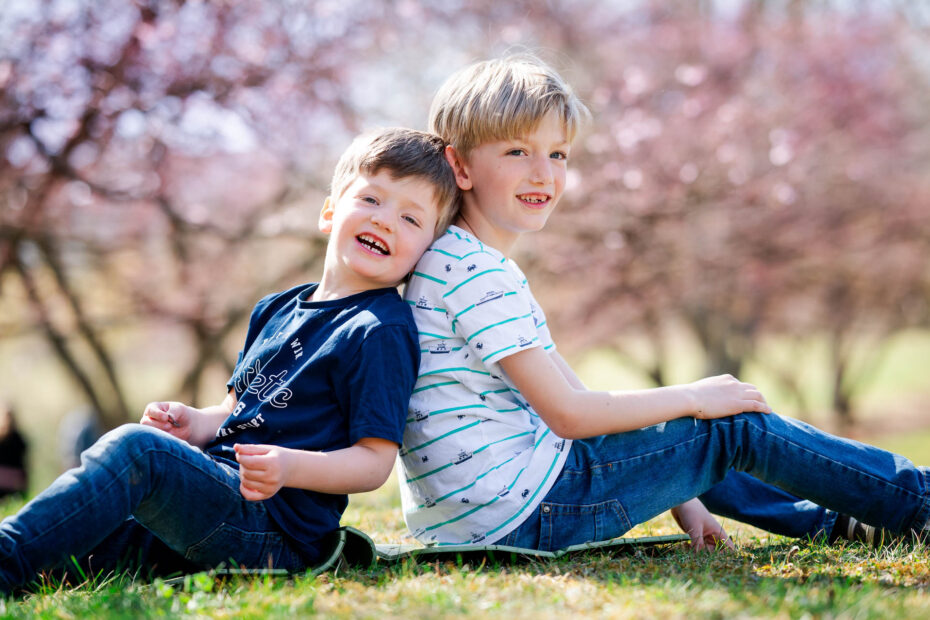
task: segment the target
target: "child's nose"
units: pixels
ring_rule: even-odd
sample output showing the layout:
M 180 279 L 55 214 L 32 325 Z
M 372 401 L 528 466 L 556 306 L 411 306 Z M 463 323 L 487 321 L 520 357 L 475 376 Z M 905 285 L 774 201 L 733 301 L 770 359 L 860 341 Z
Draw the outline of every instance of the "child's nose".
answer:
M 380 209 L 374 210 L 370 218 L 373 224 L 389 232 L 393 231 L 395 226 L 394 221 L 395 218 L 391 209 L 386 207 Z
M 552 170 L 551 160 L 547 157 L 538 157 L 534 159 L 531 174 L 531 181 L 536 183 L 543 184 L 552 183 L 554 176 Z

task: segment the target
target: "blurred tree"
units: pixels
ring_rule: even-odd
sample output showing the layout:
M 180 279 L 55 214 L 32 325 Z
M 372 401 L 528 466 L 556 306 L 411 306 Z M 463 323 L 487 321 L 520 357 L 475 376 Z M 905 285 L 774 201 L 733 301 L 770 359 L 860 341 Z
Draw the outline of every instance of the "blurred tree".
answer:
M 424 126 L 431 93 L 450 72 L 473 60 L 528 46 L 557 65 L 593 109 L 595 122 L 574 145 L 568 194 L 547 230 L 524 243 L 521 257 L 566 346 L 612 345 L 631 356 L 658 385 L 668 381 L 668 359 L 679 353 L 672 336 L 683 325 L 702 347 L 707 372 L 739 372 L 764 334 L 799 340 L 826 335 L 832 344 L 836 410 L 847 416 L 863 373 L 889 333 L 928 321 L 928 99 L 926 12 L 902 1 L 896 12 L 879 2 L 611 2 L 585 0 L 446 3 L 428 0 L 281 2 L 10 0 L 0 12 L 0 158 L 0 337 L 40 330 L 108 426 L 131 417 L 112 338 L 122 326 L 180 326 L 192 346 L 175 365 L 179 397 L 197 402 L 207 368 L 229 368 L 237 330 L 257 297 L 312 274 L 322 253 L 313 221 L 336 155 L 353 133 L 374 123 Z M 797 386 L 797 365 L 773 369 Z
M 184 326 L 194 345 L 193 359 L 177 359 L 182 378 L 177 396 L 197 401 L 202 375 L 210 363 L 231 366 L 222 342 L 260 295 L 305 276 L 319 258 L 323 240 L 313 234 L 315 213 L 307 204 L 309 189 L 324 193 L 332 165 L 330 145 L 355 133 L 357 121 L 345 99 L 345 58 L 368 43 L 359 33 L 371 25 L 372 16 L 349 3 L 211 3 L 162 1 L 7 3 L 0 21 L 0 150 L 9 164 L 0 168 L 0 284 L 5 301 L 0 330 L 7 335 L 23 330 L 40 329 L 92 405 L 110 426 L 138 415 L 127 406 L 123 383 L 105 332 L 115 327 L 150 320 Z
M 928 76 L 909 44 L 910 25 L 889 12 L 818 15 L 790 2 L 782 18 L 761 12 L 762 3 L 748 3 L 734 19 L 709 18 L 697 8 L 670 10 L 659 2 L 632 15 L 608 16 L 602 11 L 565 25 L 583 45 L 561 50 L 583 69 L 588 100 L 596 113 L 594 125 L 573 151 L 574 187 L 546 230 L 526 251 L 547 282 L 556 325 L 584 325 L 571 334 L 578 346 L 611 343 L 641 365 L 644 373 L 661 385 L 675 348 L 668 346 L 669 332 L 682 325 L 692 332 L 705 354 L 705 373 L 739 373 L 764 333 L 807 338 L 826 334 L 830 342 L 834 409 L 842 423 L 850 422 L 854 397 L 888 336 L 910 325 L 926 324 L 930 205 L 928 198 Z M 796 385 L 798 364 L 778 371 Z M 651 346 L 647 355 L 634 346 L 644 339 Z M 585 278 L 565 277 L 580 271 Z

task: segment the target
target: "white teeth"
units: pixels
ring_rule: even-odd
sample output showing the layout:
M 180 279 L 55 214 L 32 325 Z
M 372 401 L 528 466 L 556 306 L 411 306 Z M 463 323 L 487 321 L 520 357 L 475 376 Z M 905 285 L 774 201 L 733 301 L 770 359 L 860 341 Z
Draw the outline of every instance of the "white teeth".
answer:
M 388 255 L 389 251 L 386 245 L 380 241 L 368 235 L 357 235 L 357 240 L 372 249 L 377 251 L 382 254 Z
M 537 204 L 545 202 L 547 199 L 546 197 L 536 196 L 529 196 L 523 195 L 518 198 L 526 202 Z

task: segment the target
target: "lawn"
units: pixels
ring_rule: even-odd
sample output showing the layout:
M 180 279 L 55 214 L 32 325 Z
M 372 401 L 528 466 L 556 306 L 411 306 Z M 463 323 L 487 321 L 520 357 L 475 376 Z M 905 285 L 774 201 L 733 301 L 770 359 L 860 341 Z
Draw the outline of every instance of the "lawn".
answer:
M 367 570 L 347 570 L 310 577 L 217 580 L 205 574 L 192 577 L 180 586 L 146 582 L 128 574 L 101 576 L 74 590 L 45 584 L 23 598 L 0 600 L 0 618 L 169 617 L 249 618 L 358 617 L 552 618 L 556 617 L 685 618 L 763 617 L 768 618 L 930 618 L 930 548 L 898 547 L 875 552 L 857 544 L 833 547 L 795 542 L 728 521 L 724 524 L 740 546 L 736 553 L 694 554 L 681 544 L 655 554 L 614 555 L 600 554 L 507 566 L 409 562 L 401 565 L 379 565 Z M 376 492 L 353 496 L 343 522 L 358 527 L 381 542 L 406 541 L 395 480 Z M 930 430 L 870 438 L 872 442 L 904 454 L 920 463 L 930 464 Z M 605 382 L 616 384 L 620 372 L 609 358 L 593 356 L 580 368 L 590 386 Z M 630 536 L 678 533 L 668 514 L 633 529 Z M 871 395 L 883 404 L 880 415 L 888 417 L 888 398 L 882 396 L 887 379 L 875 383 Z M 913 368 L 913 360 L 902 353 L 891 357 L 890 368 Z M 897 386 L 904 393 L 926 393 L 922 383 Z M 35 460 L 53 462 L 53 450 L 36 450 Z M 16 502 L 0 503 L 0 516 L 15 511 Z M 52 422 L 38 416 L 31 421 L 44 427 Z M 48 464 L 36 477 L 37 483 L 52 466 Z M 901 382 L 904 373 L 890 373 Z M 926 337 L 919 348 L 926 353 Z
M 901 546 L 874 552 L 854 543 L 835 547 L 795 542 L 730 522 L 724 523 L 740 544 L 735 553 L 695 554 L 680 544 L 655 553 L 638 552 L 632 555 L 599 554 L 507 566 L 412 562 L 289 578 L 234 578 L 223 582 L 206 575 L 193 576 L 178 586 L 134 580 L 131 575 L 103 576 L 73 591 L 46 584 L 27 596 L 0 602 L 0 618 L 165 617 L 217 617 L 293 618 L 320 615 L 327 617 L 367 617 L 544 618 L 548 617 L 699 618 L 748 617 L 795 618 L 930 618 L 930 548 Z M 393 481 L 377 492 L 354 496 L 343 521 L 367 532 L 380 541 L 402 541 L 406 532 L 398 509 L 397 484 Z M 909 451 L 908 455 L 922 462 L 930 462 L 930 432 L 878 439 L 878 443 Z M 631 535 L 675 533 L 677 528 L 667 514 L 636 528 Z M 9 513 L 16 504 L 6 504 L 0 511 Z

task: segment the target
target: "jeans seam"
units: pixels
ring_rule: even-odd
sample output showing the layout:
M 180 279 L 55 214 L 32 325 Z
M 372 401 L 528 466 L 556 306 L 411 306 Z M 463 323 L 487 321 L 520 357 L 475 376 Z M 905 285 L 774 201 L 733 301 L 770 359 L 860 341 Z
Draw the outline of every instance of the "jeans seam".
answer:
M 223 529 L 233 530 L 241 539 L 250 543 L 261 542 L 263 546 L 268 546 L 269 536 L 275 545 L 278 554 L 273 557 L 277 560 L 281 560 L 281 555 L 287 547 L 287 542 L 283 534 L 277 530 L 270 530 L 262 532 L 247 530 L 232 524 L 227 521 L 222 521 L 215 526 L 208 534 L 196 542 L 190 545 L 185 549 L 184 554 L 185 559 L 192 560 L 191 555 L 205 546 L 203 544 Z
M 805 446 L 775 435 L 771 433 L 750 419 L 733 420 L 733 424 L 742 423 L 748 424 L 760 432 L 771 434 L 786 444 L 790 445 L 807 454 L 819 457 L 835 465 L 879 483 L 888 485 L 913 497 L 919 498 L 923 500 L 925 506 L 927 505 L 928 497 L 914 492 L 899 485 L 891 481 L 882 480 L 868 472 L 862 471 L 853 466 L 832 459 L 819 452 L 809 449 Z M 927 506 L 927 510 L 930 510 L 930 506 Z
M 166 455 L 180 461 L 188 462 L 174 454 L 170 451 L 163 448 L 155 447 L 151 447 L 141 451 L 132 457 L 129 464 L 117 471 L 107 468 L 113 477 L 111 481 L 101 490 L 100 494 L 102 495 L 115 484 L 122 482 L 125 472 L 129 470 L 132 465 L 137 462 L 138 458 L 148 454 L 154 454 L 156 453 Z M 65 515 L 60 519 L 56 520 L 53 525 L 36 536 L 23 544 L 28 545 L 40 542 L 47 536 L 52 534 L 65 523 L 81 512 L 82 508 L 78 507 Z M 196 468 L 205 475 L 208 473 L 198 467 Z
M 767 434 L 807 454 L 824 459 L 835 465 L 879 483 L 888 485 L 910 496 L 922 499 L 924 504 L 918 514 L 930 518 L 930 497 L 916 493 L 893 482 L 880 479 L 869 473 L 852 466 L 827 457 L 821 453 L 810 449 L 803 445 L 794 442 L 769 431 L 748 417 L 729 421 L 733 426 L 740 425 L 749 425 L 757 432 Z M 710 424 L 706 424 L 694 435 L 685 441 L 658 450 L 608 462 L 591 465 L 585 470 L 562 470 L 566 474 L 583 475 L 587 471 L 591 472 L 618 463 L 631 462 L 648 457 L 654 457 L 661 454 L 695 442 L 712 433 Z

